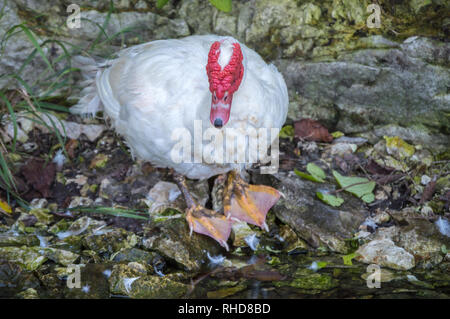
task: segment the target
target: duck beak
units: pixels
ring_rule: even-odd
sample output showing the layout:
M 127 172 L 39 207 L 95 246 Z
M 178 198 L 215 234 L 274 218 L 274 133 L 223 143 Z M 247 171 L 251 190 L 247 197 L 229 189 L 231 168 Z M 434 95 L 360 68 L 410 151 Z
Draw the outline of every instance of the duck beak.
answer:
M 211 105 L 210 118 L 211 124 L 215 127 L 219 129 L 226 125 L 228 121 L 230 116 L 232 98 L 233 97 L 229 96 L 225 99 L 220 99 L 212 100 Z

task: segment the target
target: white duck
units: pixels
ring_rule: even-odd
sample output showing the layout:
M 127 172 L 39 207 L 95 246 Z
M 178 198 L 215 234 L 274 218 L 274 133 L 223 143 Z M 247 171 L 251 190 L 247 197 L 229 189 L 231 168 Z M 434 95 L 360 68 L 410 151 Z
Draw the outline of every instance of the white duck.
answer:
M 258 54 L 233 38 L 213 35 L 191 36 L 181 39 L 160 40 L 134 46 L 120 51 L 117 58 L 96 64 L 92 58 L 77 57 L 76 61 L 86 80 L 80 101 L 70 109 L 75 114 L 94 115 L 102 109 L 118 133 L 124 137 L 134 156 L 150 162 L 157 167 L 169 167 L 176 171 L 175 179 L 185 197 L 188 207 L 186 216 L 190 230 L 213 237 L 226 249 L 233 219 L 239 219 L 267 229 L 265 218 L 268 211 L 279 198 L 280 193 L 271 187 L 250 185 L 244 182 L 239 172 L 258 160 L 255 153 L 249 152 L 249 143 L 255 142 L 256 136 L 246 133 L 248 129 L 273 128 L 279 130 L 285 121 L 288 107 L 288 92 L 282 76 L 273 65 L 267 65 Z M 198 205 L 189 194 L 183 176 L 194 179 L 205 179 L 215 175 L 230 172 L 224 198 L 224 215 Z M 237 137 L 237 150 L 244 150 L 247 155 L 245 163 L 229 152 L 235 148 L 226 148 L 221 141 Z M 214 135 L 215 144 L 201 139 L 196 145 L 190 138 L 197 135 L 199 130 Z M 179 148 L 180 140 L 187 142 L 187 147 Z M 185 159 L 180 161 L 178 155 Z M 268 142 L 272 143 L 273 135 Z

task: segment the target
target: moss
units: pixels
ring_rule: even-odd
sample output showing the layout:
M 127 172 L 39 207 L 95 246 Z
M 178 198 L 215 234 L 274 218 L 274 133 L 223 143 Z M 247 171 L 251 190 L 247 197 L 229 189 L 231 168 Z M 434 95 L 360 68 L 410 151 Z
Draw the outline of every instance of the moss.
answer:
M 328 274 L 316 273 L 308 269 L 304 268 L 299 268 L 294 275 L 294 278 L 290 281 L 286 281 L 274 282 L 274 286 L 280 287 L 287 286 L 308 291 L 311 293 L 318 293 L 324 290 L 329 290 L 338 286 L 338 281 Z
M 30 210 L 29 214 L 33 215 L 37 218 L 38 222 L 43 223 L 41 224 L 47 225 L 53 222 L 54 216 L 48 213 L 51 211 L 48 209 L 41 208 L 37 208 L 35 209 Z
M 243 284 L 240 284 L 233 287 L 229 287 L 220 289 L 215 291 L 209 291 L 207 292 L 207 296 L 208 298 L 219 299 L 225 298 L 233 295 L 247 288 L 247 285 Z

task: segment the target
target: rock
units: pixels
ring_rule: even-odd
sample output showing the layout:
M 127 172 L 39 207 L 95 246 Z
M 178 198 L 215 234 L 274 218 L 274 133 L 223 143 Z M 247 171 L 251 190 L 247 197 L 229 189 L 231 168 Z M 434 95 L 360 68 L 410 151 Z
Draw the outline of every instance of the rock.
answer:
M 154 252 L 147 251 L 132 247 L 134 248 L 126 248 L 122 249 L 112 256 L 112 260 L 115 262 L 121 262 L 125 261 L 130 262 L 138 262 L 150 265 L 158 265 L 162 263 L 164 264 L 164 260 L 162 258 L 158 253 Z
M 43 224 L 46 225 L 47 225 L 53 222 L 54 218 L 54 216 L 50 214 L 50 210 L 43 208 L 34 208 L 29 211 L 29 214 L 34 216 L 37 218 L 38 222 Z
M 20 299 L 39 299 L 39 296 L 36 290 L 32 288 L 29 288 L 23 291 L 16 295 Z
M 450 247 L 450 238 L 439 232 L 439 228 L 436 224 L 421 218 L 417 218 L 417 214 L 413 208 L 406 208 L 401 211 L 391 211 L 390 214 L 400 226 L 393 226 L 386 228 L 380 228 L 370 237 L 377 240 L 384 239 L 388 239 L 394 241 L 397 246 L 401 247 L 414 256 L 416 264 L 428 269 L 440 263 L 443 259 L 441 248 L 443 246 Z
M 298 268 L 294 275 L 294 278 L 289 282 L 283 281 L 274 282 L 274 285 L 278 287 L 288 286 L 302 290 L 302 292 L 313 294 L 319 293 L 324 290 L 329 290 L 338 286 L 339 282 L 328 274 L 322 273 L 316 273 L 310 269 L 302 268 Z
M 233 246 L 238 247 L 240 247 L 247 246 L 246 239 L 249 236 L 255 235 L 258 233 L 254 231 L 253 231 L 246 222 L 234 222 L 232 226 L 232 234 Z
M 74 236 L 77 236 L 86 232 L 91 232 L 96 229 L 99 229 L 100 227 L 104 227 L 106 223 L 104 221 L 100 221 L 93 219 L 90 218 L 86 216 L 83 216 L 71 224 L 67 231 L 60 232 L 56 233 L 56 235 L 59 239 L 63 239 Z
M 10 298 L 18 293 L 23 292 L 27 289 L 38 289 L 41 285 L 38 278 L 37 279 L 33 272 L 24 270 L 22 266 L 7 260 L 0 260 L 0 298 Z
M 15 247 L 28 246 L 38 246 L 39 244 L 39 239 L 34 235 L 24 235 L 8 233 L 0 233 L 0 247 L 17 246 Z
M 307 62 L 280 60 L 277 64 L 291 90 L 295 90 L 302 100 L 302 105 L 292 106 L 301 109 L 300 113 L 290 110 L 290 117 L 295 120 L 304 117 L 312 117 L 330 123 L 336 120 L 335 110 L 339 110 L 337 129 L 347 133 L 363 132 L 387 124 L 395 124 L 405 127 L 415 126 L 425 128 L 418 131 L 407 128 L 403 130 L 412 137 L 413 142 L 432 142 L 431 146 L 435 146 L 441 149 L 449 143 L 436 127 L 448 126 L 447 119 L 442 116 L 450 106 L 444 83 L 449 77 L 449 72 L 445 65 L 428 64 L 414 56 L 404 46 L 381 49 L 364 49 L 342 54 L 334 61 L 326 62 Z M 450 51 L 448 44 L 443 44 L 437 41 L 429 40 L 427 46 L 442 47 Z M 322 116 L 316 109 L 330 109 Z
M 387 124 L 389 125 L 377 126 L 373 131 L 374 135 L 378 138 L 382 138 L 384 136 L 397 136 L 404 140 L 410 141 L 416 144 L 422 145 L 428 148 L 439 151 L 443 151 L 446 149 L 446 145 L 448 145 L 448 137 L 444 134 L 433 132 L 433 130 L 423 125 L 417 124 L 412 125 L 408 125 L 408 127 L 404 127 L 394 124 Z
M 0 68 L 4 74 L 12 74 L 17 72 L 27 57 L 32 51 L 34 48 L 33 44 L 31 43 L 25 33 L 21 32 L 8 39 L 8 41 L 3 43 L 9 48 L 2 53 L 2 58 L 0 62 Z M 19 16 L 19 11 L 14 1 L 9 1 L 2 4 L 2 19 L 0 19 L 0 38 L 6 39 L 6 32 L 15 25 L 21 24 L 21 19 Z M 36 72 L 35 70 L 44 70 L 46 66 L 44 62 L 40 59 L 33 59 L 24 69 L 20 75 L 26 75 L 27 79 L 31 83 L 36 80 L 40 72 Z M 12 82 L 10 77 L 2 77 L 0 80 L 0 89 Z M 41 44 L 44 40 L 38 39 L 38 43 Z M 44 52 L 46 52 L 48 48 L 43 48 Z
M 70 251 L 61 249 L 47 247 L 45 248 L 34 247 L 33 249 L 47 258 L 59 264 L 66 266 L 73 264 L 79 257 L 79 255 Z
M 68 207 L 69 209 L 82 206 L 87 207 L 92 205 L 93 204 L 93 200 L 88 197 L 74 196 L 70 202 Z
M 338 209 L 327 205 L 321 202 L 316 196 L 316 191 L 320 188 L 330 187 L 329 185 L 325 186 L 302 179 L 295 175 L 282 173 L 275 174 L 276 180 L 271 183 L 275 188 L 283 193 L 286 198 L 280 198 L 279 202 L 271 209 L 281 221 L 291 227 L 297 234 L 302 239 L 315 248 L 323 246 L 333 251 L 343 253 L 347 253 L 349 248 L 346 243 L 346 240 L 352 238 L 354 233 L 358 232 L 358 227 L 364 220 L 368 214 L 362 201 L 346 194 L 341 194 L 345 199 L 344 204 Z
M 168 208 L 172 208 L 180 210 L 181 203 L 175 200 L 180 197 L 181 192 L 176 184 L 162 181 L 160 181 L 148 192 L 147 199 L 147 204 L 149 207 L 149 213 L 161 213 Z M 183 200 L 182 198 L 179 200 Z
M 36 198 L 32 200 L 30 204 L 30 208 L 35 209 L 39 209 L 46 208 L 48 204 L 48 203 L 47 199 L 43 198 Z
M 202 265 L 206 260 L 206 251 L 213 255 L 217 254 L 221 249 L 218 243 L 212 239 L 194 232 L 190 238 L 189 233 L 189 228 L 184 218 L 178 218 L 176 219 L 169 219 L 155 223 L 146 229 L 142 243 L 145 248 L 157 252 L 161 255 L 175 261 L 188 271 L 194 272 L 199 271 Z
M 208 291 L 207 294 L 207 298 L 216 299 L 221 299 L 234 295 L 239 292 L 245 290 L 248 286 L 244 283 L 240 283 L 232 287 L 221 288 L 221 289 L 213 291 Z
M 288 252 L 290 252 L 296 249 L 304 250 L 308 249 L 308 246 L 306 242 L 299 238 L 295 232 L 287 225 L 281 225 L 279 228 L 279 235 L 280 241 L 282 241 L 284 245 L 284 250 Z
M 121 295 L 127 295 L 133 298 L 143 298 L 147 299 L 160 298 L 182 298 L 187 292 L 189 286 L 174 280 L 173 276 L 166 276 L 162 277 L 142 274 L 143 273 L 126 265 L 119 264 L 114 266 L 111 276 L 109 279 L 111 293 Z
M 26 270 L 31 271 L 37 270 L 46 260 L 47 262 L 47 257 L 32 248 L 23 246 L 24 247 L 0 247 L 0 256 L 2 256 L 2 259 L 6 260 L 10 262 L 18 264 Z
M 102 228 L 94 231 L 83 239 L 83 245 L 94 251 L 99 254 L 106 254 L 108 257 L 122 249 L 134 247 L 138 242 L 138 237 L 133 233 L 127 231 L 121 228 Z
M 415 267 L 415 263 L 414 256 L 401 247 L 396 246 L 392 240 L 388 239 L 383 239 L 379 240 L 373 240 L 357 249 L 357 255 L 356 260 L 369 264 L 377 264 L 384 267 L 401 270 L 408 270 Z

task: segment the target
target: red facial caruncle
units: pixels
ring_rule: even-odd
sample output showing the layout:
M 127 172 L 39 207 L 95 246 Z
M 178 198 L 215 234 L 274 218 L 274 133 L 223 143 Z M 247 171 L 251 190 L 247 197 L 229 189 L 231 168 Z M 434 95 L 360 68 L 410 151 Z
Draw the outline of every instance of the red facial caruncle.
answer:
M 234 92 L 238 89 L 243 77 L 244 69 L 242 62 L 243 58 L 242 52 L 239 43 L 233 43 L 233 51 L 230 59 L 228 63 L 223 69 L 219 63 L 221 42 L 215 41 L 211 46 L 208 56 L 208 62 L 206 67 L 209 83 L 209 88 L 212 94 L 212 98 L 210 116 L 210 121 L 216 128 L 220 128 L 228 122 L 230 115 L 232 100 Z

